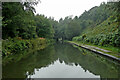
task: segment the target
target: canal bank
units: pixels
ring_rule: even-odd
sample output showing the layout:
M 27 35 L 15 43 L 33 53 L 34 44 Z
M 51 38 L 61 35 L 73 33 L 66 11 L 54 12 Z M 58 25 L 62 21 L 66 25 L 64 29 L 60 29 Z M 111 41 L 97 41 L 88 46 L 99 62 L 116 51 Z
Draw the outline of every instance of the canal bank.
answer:
M 19 61 L 32 53 L 36 52 L 36 51 L 45 49 L 46 47 L 53 44 L 54 42 L 55 41 L 51 39 L 51 40 L 43 38 L 39 38 L 27 40 L 23 39 L 13 38 L 15 39 L 5 40 L 2 42 L 2 55 L 1 53 L 2 57 L 2 65 L 5 65 L 11 62 L 14 62 Z
M 82 44 L 80 44 L 76 42 L 70 41 L 66 41 L 69 43 L 76 46 L 86 49 L 101 55 L 107 57 L 116 61 L 119 61 L 120 63 L 120 54 L 119 56 L 120 53 L 116 54 L 115 55 L 112 51 L 107 50 L 103 49 L 93 46 Z M 109 54 L 113 54 L 111 55 Z M 114 54 L 114 57 L 113 55 Z

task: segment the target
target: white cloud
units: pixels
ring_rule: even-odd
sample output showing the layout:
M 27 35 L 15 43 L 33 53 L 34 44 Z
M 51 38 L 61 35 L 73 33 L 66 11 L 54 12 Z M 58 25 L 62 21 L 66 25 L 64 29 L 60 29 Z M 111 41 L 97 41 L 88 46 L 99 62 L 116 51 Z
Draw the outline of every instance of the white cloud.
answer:
M 58 20 L 62 17 L 63 18 L 70 15 L 76 16 L 80 16 L 85 10 L 88 10 L 95 6 L 99 6 L 102 1 L 107 2 L 107 0 L 41 0 L 41 4 L 40 2 L 35 8 L 37 13 L 42 14 L 43 14 L 48 17 L 52 16 L 52 18 L 53 16 L 55 20 Z

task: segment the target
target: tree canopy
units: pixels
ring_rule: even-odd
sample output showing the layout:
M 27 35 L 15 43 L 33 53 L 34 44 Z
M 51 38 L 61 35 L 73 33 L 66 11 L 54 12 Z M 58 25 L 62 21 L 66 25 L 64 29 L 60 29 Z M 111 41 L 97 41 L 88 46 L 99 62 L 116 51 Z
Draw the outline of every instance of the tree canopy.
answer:
M 3 9 L 2 7 L 3 21 L 2 19 L 3 23 L 2 29 L 3 31 L 2 30 L 3 37 L 1 38 L 6 39 L 10 37 L 12 38 L 17 37 L 22 37 L 24 39 L 29 39 L 39 37 L 49 38 L 53 38 L 53 34 L 54 32 L 52 27 L 48 19 L 44 16 L 40 15 L 36 15 L 34 14 L 35 10 L 33 6 L 34 5 L 38 4 L 34 2 L 13 2 L 15 3 L 9 2 L 3 2 L 2 5 Z

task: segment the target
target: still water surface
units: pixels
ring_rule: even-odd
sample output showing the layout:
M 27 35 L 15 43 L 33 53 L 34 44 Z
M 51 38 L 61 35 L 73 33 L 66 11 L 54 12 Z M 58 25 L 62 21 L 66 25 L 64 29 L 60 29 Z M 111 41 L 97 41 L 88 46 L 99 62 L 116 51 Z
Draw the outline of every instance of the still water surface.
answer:
M 33 53 L 31 53 L 24 58 L 19 61 L 15 62 L 15 61 L 6 65 L 3 66 L 3 78 L 120 78 L 118 75 L 120 75 L 118 69 L 119 71 L 120 64 L 119 64 L 116 62 L 99 55 L 89 51 L 81 48 L 77 48 L 74 46 L 70 44 L 66 43 L 56 43 L 53 45 L 51 45 L 46 48 L 42 50 L 37 51 Z

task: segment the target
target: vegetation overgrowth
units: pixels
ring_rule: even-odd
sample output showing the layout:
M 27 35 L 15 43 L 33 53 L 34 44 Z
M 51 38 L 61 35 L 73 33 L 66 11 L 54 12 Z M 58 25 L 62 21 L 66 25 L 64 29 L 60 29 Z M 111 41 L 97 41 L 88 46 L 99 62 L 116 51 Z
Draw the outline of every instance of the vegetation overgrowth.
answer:
M 65 17 L 65 19 L 60 18 L 59 22 L 54 21 L 54 25 L 55 35 L 58 35 L 54 37 L 56 38 L 54 39 L 70 40 L 77 41 L 83 43 L 92 44 L 98 46 L 104 46 L 110 48 L 109 46 L 115 47 L 119 48 L 120 46 L 120 14 L 119 15 L 120 8 L 119 6 L 120 2 L 108 2 L 106 3 L 104 2 L 99 5 L 101 6 L 96 6 L 92 8 L 88 11 L 86 11 L 81 15 L 78 17 L 79 16 L 75 16 L 73 19 L 72 16 Z
M 52 38 L 51 40 L 49 39 L 50 40 L 43 38 L 39 38 L 27 40 L 23 40 L 23 38 L 21 41 L 21 38 L 15 38 L 13 39 L 8 40 L 4 41 L 3 42 L 3 48 L 2 46 L 3 50 L 2 48 L 3 52 L 2 54 L 3 56 L 3 62 L 2 60 L 3 65 L 7 64 L 7 63 L 15 61 L 16 62 L 24 58 L 30 54 L 40 50 L 44 49 L 48 46 L 53 44 L 54 40 Z
M 119 7 L 120 2 L 110 2 L 104 3 L 106 2 L 101 3 L 100 6 L 96 6 L 87 11 L 85 11 L 82 15 L 73 17 L 72 16 L 68 16 L 63 19 L 62 17 L 59 21 L 57 21 L 50 17 L 48 19 L 46 16 L 38 14 L 35 15 L 35 10 L 34 6 L 37 5 L 37 2 L 16 2 L 12 3 L 8 2 L 2 2 L 2 18 L 0 17 L 2 20 L 2 38 L 3 43 L 2 48 L 3 48 L 2 53 L 3 56 L 7 56 L 6 55 L 19 53 L 19 51 L 22 51 L 31 47 L 43 44 L 47 42 L 51 43 L 51 40 L 56 39 L 57 41 L 60 40 L 69 40 L 78 41 L 84 43 L 88 43 L 101 46 L 104 46 L 120 47 L 120 15 L 119 13 L 120 9 L 120 5 Z
M 48 40 L 44 38 L 39 38 L 27 40 L 24 40 L 18 37 L 19 38 L 8 39 L 10 40 L 4 40 L 2 46 L 2 55 L 5 56 L 9 55 L 13 55 L 20 52 L 21 51 L 23 51 L 30 48 L 31 49 L 36 49 L 37 50 L 45 48 L 45 44 L 46 45 L 50 43 L 50 40 Z
M 42 45 L 46 45 L 52 42 L 53 40 L 54 31 L 52 26 L 47 18 L 43 15 L 38 15 L 40 14 L 35 15 L 35 10 L 34 6 L 37 5 L 38 2 L 6 2 L 2 2 L 2 56 L 6 56 L 10 55 L 19 54 L 20 51 L 23 51 L 27 49 L 35 49 L 33 48 L 40 49 L 44 48 L 46 47 Z

